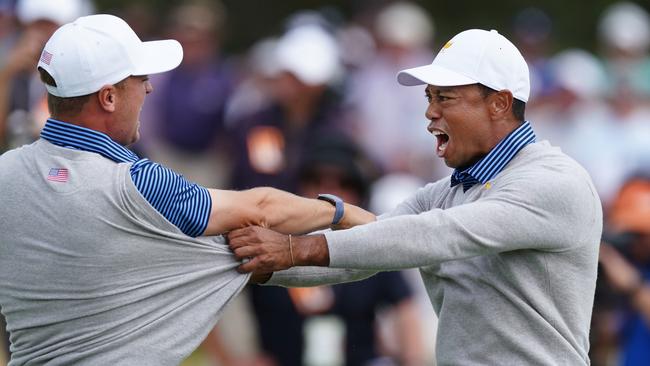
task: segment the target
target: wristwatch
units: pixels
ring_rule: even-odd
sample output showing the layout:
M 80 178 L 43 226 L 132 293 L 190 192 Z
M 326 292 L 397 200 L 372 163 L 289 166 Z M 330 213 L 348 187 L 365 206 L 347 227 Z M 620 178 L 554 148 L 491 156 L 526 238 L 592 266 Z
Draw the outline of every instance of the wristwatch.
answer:
M 335 207 L 335 213 L 332 221 L 332 225 L 336 225 L 340 222 L 344 215 L 344 203 L 342 199 L 335 195 L 331 194 L 319 194 L 316 199 L 327 201 Z

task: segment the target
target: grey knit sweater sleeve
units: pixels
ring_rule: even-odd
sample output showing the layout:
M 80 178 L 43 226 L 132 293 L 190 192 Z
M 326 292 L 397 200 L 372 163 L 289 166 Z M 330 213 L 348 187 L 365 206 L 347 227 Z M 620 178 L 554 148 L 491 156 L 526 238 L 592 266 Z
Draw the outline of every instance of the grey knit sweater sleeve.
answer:
M 287 287 L 306 287 L 342 283 L 362 280 L 376 274 L 377 271 L 369 270 L 362 270 L 320 267 L 294 267 L 284 271 L 280 271 L 273 273 L 272 277 L 263 285 L 273 285 Z
M 465 196 L 460 188 L 452 190 L 447 189 L 441 184 L 431 184 L 397 209 L 407 213 L 348 230 L 326 233 L 330 256 L 330 267 L 387 270 L 435 265 L 442 262 L 523 249 L 531 249 L 556 252 L 570 249 L 583 243 L 585 238 L 600 225 L 601 215 L 600 203 L 595 192 L 582 174 L 566 174 L 545 170 L 535 174 L 534 169 L 527 169 L 519 176 L 506 176 L 490 189 L 480 188 L 476 201 L 464 202 L 460 200 L 473 196 L 471 191 Z

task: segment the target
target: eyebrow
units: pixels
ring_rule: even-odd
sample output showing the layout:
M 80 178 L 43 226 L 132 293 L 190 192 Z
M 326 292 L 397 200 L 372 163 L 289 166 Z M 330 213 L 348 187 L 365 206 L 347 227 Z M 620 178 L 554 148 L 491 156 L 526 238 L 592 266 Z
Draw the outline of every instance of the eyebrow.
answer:
M 438 95 L 442 93 L 455 92 L 455 87 L 435 86 L 428 85 L 425 89 L 425 92 L 434 95 Z

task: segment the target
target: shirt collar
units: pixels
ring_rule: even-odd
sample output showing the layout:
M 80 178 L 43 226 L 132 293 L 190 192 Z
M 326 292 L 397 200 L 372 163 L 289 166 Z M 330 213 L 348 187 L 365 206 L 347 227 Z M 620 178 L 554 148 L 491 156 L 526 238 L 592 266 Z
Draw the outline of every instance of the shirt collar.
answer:
M 42 130 L 40 136 L 44 139 L 56 145 L 97 153 L 116 162 L 134 162 L 139 160 L 139 157 L 133 152 L 111 139 L 108 135 L 91 129 L 49 118 Z
M 528 121 L 524 121 L 524 123 L 499 142 L 487 155 L 471 166 L 461 171 L 457 169 L 451 174 L 451 187 L 461 183 L 463 184 L 463 190 L 466 191 L 475 184 L 479 183 L 484 184 L 501 172 L 502 170 L 523 147 L 535 141 L 536 137 L 531 125 Z

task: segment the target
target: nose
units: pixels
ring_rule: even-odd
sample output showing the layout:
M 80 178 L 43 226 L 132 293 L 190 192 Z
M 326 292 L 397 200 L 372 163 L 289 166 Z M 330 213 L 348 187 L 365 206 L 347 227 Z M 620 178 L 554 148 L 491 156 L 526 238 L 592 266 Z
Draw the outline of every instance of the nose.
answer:
M 428 126 L 427 125 L 427 130 L 431 133 L 433 130 L 434 122 L 439 119 L 441 118 L 441 114 L 440 109 L 438 105 L 435 101 L 432 101 L 427 108 L 426 113 L 425 111 L 425 116 L 430 122 Z
M 440 109 L 438 104 L 434 101 L 433 101 L 431 102 L 430 102 L 427 108 L 425 113 L 425 117 L 429 120 L 439 119 L 440 117 Z

